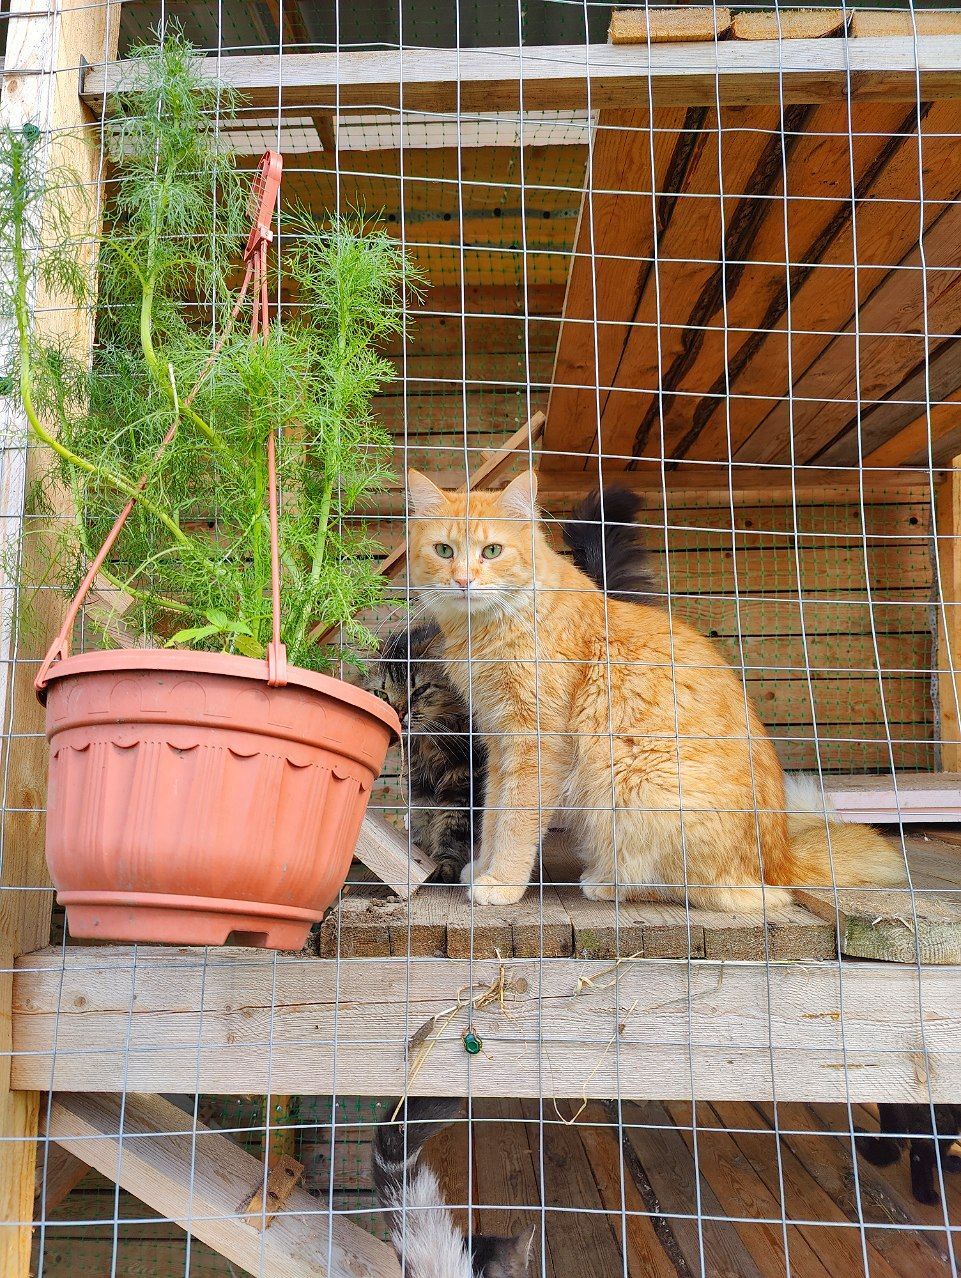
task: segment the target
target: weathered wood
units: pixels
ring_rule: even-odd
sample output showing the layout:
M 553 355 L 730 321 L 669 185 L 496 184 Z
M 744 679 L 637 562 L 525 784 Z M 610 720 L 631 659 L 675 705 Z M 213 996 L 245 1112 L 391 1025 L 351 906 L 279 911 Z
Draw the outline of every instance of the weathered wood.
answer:
M 732 34 L 735 39 L 749 40 L 808 39 L 839 36 L 844 30 L 847 22 L 847 17 L 842 9 L 779 9 L 772 11 L 750 11 L 739 13 L 733 19 Z
M 90 1165 L 62 1147 L 48 1141 L 37 1153 L 37 1157 L 33 1220 L 40 1221 L 47 1219 L 81 1183 L 91 1171 Z
M 317 1210 L 317 1200 L 298 1188 L 291 1191 L 284 1214 L 276 1217 L 270 1229 L 262 1232 L 243 1215 L 251 1188 L 263 1172 L 258 1162 L 227 1137 L 198 1125 L 196 1132 L 185 1124 L 184 1113 L 157 1095 L 128 1095 L 122 1111 L 120 1097 L 61 1094 L 55 1099 L 49 1121 L 49 1136 L 69 1150 L 81 1153 L 94 1167 L 221 1254 L 244 1272 L 271 1278 L 398 1278 L 399 1268 L 392 1248 L 344 1218 Z
M 401 86 L 406 111 L 480 111 L 517 109 L 521 83 L 525 109 L 583 109 L 589 102 L 585 84 L 589 77 L 592 107 L 632 107 L 653 97 L 655 105 L 713 105 L 719 93 L 722 103 L 760 104 L 831 101 L 847 90 L 860 99 L 915 101 L 919 90 L 924 101 L 961 94 L 961 60 L 955 35 L 854 40 L 726 41 L 687 45 L 681 58 L 671 45 L 639 46 L 579 45 L 476 49 L 390 49 L 376 52 L 284 53 L 282 68 L 277 55 L 244 55 L 223 59 L 211 56 L 203 70 L 233 86 L 248 106 L 282 111 L 358 107 L 376 111 L 398 106 Z M 93 110 L 128 86 L 137 68 L 123 62 L 92 66 L 83 79 L 83 97 Z
M 14 995 L 13 1087 L 79 1091 L 156 1090 L 246 1094 L 274 1090 L 294 1094 L 391 1095 L 406 1085 L 409 1040 L 427 1026 L 433 1043 L 411 1085 L 414 1094 L 466 1095 L 494 1095 L 541 1096 L 546 1078 L 557 1096 L 656 1098 L 674 1094 L 709 1099 L 927 1100 L 929 1081 L 936 1100 L 950 1100 L 961 1088 L 961 1060 L 957 1052 L 957 979 L 952 969 L 933 965 L 924 971 L 925 1040 L 929 1061 L 926 1082 L 915 1068 L 921 1042 L 915 966 L 895 963 L 733 963 L 639 960 L 619 964 L 615 1006 L 612 964 L 575 958 L 550 960 L 350 960 L 282 959 L 246 950 L 202 951 L 78 947 L 44 951 L 19 960 Z M 484 1054 L 470 1059 L 461 1041 L 469 1023 L 484 1041 Z M 486 994 L 483 1008 L 466 1005 Z M 616 1034 L 619 1052 L 606 1050 Z
M 340 901 L 326 916 L 321 926 L 319 951 L 322 958 L 356 958 L 389 956 L 391 951 L 389 918 L 394 902 L 380 897 L 351 894 L 342 894 Z
M 842 820 L 871 824 L 880 823 L 927 823 L 939 821 L 952 822 L 961 820 L 961 774 L 955 772 L 933 773 L 899 773 L 894 776 L 832 776 L 824 778 L 824 786 Z
M 937 651 L 938 677 L 937 686 L 942 768 L 954 771 L 961 769 L 961 605 L 961 457 L 956 457 L 945 482 L 939 489 L 936 500 L 935 587 L 938 638 Z
M 917 963 L 950 965 L 961 963 L 961 891 L 953 900 L 944 894 L 927 891 L 839 889 L 836 893 L 831 890 L 800 889 L 794 894 L 807 909 L 825 919 L 838 930 L 842 955 L 909 964 Z
M 398 896 L 406 898 L 416 892 L 436 868 L 431 858 L 414 843 L 377 813 L 369 812 L 363 821 L 354 856 L 371 870 Z
M 619 10 L 612 13 L 609 31 L 609 41 L 615 45 L 698 42 L 720 39 L 731 29 L 731 14 L 729 9 L 718 6 L 691 6 L 683 8 Z
M 43 818 L 47 747 L 43 735 L 43 716 L 32 689 L 34 659 L 59 627 L 64 603 L 56 590 L 38 591 L 34 609 L 35 649 L 16 629 L 16 588 L 26 598 L 32 586 L 50 576 L 50 547 L 38 519 L 29 525 L 30 491 L 41 470 L 30 448 L 27 424 L 14 396 L 6 396 L 0 408 L 5 445 L 0 460 L 0 548 L 5 606 L 0 638 L 0 710 L 4 727 L 3 862 L 0 874 L 0 943 L 19 955 L 49 940 L 52 895 L 43 855 Z M 78 98 L 78 67 L 84 62 L 116 58 L 120 4 L 65 0 L 51 6 L 43 0 L 12 0 L 5 15 L 6 43 L 0 99 L 0 124 L 16 129 L 30 122 L 45 134 L 44 164 L 77 174 L 76 188 L 61 193 L 69 207 L 70 232 L 80 249 L 89 284 L 95 283 L 96 265 L 93 246 L 99 226 L 100 129 L 91 128 L 91 115 Z M 26 1278 L 30 1268 L 30 1222 L 34 1196 L 39 1095 L 12 1095 L 0 1081 L 0 1270 L 6 1278 Z M 42 282 L 31 302 L 43 322 L 46 337 L 59 341 L 67 353 L 85 362 L 93 340 L 92 314 L 67 300 L 54 282 Z M 8 991 L 0 992 L 0 1022 L 9 1015 Z M 67 510 L 62 496 L 52 499 L 56 514 Z
M 287 1206 L 290 1197 L 304 1175 L 305 1167 L 289 1154 L 276 1154 L 271 1157 L 265 1183 L 262 1177 L 243 1208 L 245 1219 L 259 1231 L 270 1227 L 279 1213 L 289 1210 Z
M 450 958 L 464 959 L 472 956 L 476 959 L 510 958 L 513 950 L 513 936 L 509 912 L 498 906 L 474 905 L 462 896 L 452 899 L 448 916 L 447 951 Z

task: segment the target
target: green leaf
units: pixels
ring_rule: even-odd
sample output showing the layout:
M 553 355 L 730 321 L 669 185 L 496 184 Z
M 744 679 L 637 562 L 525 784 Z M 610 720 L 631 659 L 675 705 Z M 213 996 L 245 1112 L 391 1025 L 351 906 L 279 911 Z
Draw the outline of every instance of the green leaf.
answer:
M 256 659 L 262 659 L 265 655 L 265 651 L 264 646 L 251 636 L 245 635 L 241 635 L 236 638 L 234 645 L 237 651 L 246 656 Z

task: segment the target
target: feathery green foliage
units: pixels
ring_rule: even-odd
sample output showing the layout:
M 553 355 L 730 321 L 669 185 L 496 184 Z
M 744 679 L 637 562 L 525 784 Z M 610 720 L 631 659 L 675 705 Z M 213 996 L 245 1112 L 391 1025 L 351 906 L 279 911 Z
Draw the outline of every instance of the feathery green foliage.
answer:
M 97 339 L 91 370 L 77 363 L 63 346 L 43 335 L 29 308 L 33 290 L 41 281 L 80 304 L 85 300 L 82 249 L 71 236 L 69 205 L 78 192 L 69 174 L 44 172 L 41 134 L 32 127 L 0 133 L 0 259 L 14 267 L 0 282 L 0 306 L 15 323 L 15 376 L 28 420 L 55 460 L 50 480 L 69 484 L 76 513 L 63 548 L 73 585 L 131 495 L 137 502 L 103 575 L 136 601 L 144 628 L 170 643 L 261 656 L 271 635 L 270 570 L 266 441 L 277 430 L 281 492 L 282 636 L 293 664 L 323 669 L 330 659 L 309 638 L 314 628 L 340 624 L 352 644 L 371 647 L 375 641 L 356 616 L 380 603 L 384 583 L 371 558 L 374 547 L 363 529 L 344 518 L 389 479 L 390 439 L 371 412 L 372 398 L 395 373 L 377 348 L 403 325 L 402 286 L 416 289 L 420 280 L 395 239 L 368 227 L 361 215 L 333 217 L 320 226 L 304 211 L 287 217 L 280 270 L 297 285 L 299 305 L 294 320 L 273 327 L 267 340 L 252 345 L 242 324 L 229 336 L 192 400 L 188 400 L 233 303 L 227 285 L 249 227 L 248 184 L 214 129 L 214 112 L 227 119 L 235 106 L 227 90 L 202 78 L 189 45 L 178 35 L 132 52 L 142 70 L 121 99 L 109 135 L 114 172 L 98 254 L 99 293 Z M 158 462 L 154 455 L 174 420 L 178 431 Z

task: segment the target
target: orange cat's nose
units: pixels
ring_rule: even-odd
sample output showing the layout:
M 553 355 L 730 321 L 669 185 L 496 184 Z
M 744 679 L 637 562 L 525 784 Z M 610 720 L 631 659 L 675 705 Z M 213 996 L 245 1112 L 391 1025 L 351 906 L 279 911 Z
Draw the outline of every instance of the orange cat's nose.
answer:
M 454 583 L 463 590 L 467 589 L 471 579 L 465 575 L 461 576 L 455 576 L 453 579 Z

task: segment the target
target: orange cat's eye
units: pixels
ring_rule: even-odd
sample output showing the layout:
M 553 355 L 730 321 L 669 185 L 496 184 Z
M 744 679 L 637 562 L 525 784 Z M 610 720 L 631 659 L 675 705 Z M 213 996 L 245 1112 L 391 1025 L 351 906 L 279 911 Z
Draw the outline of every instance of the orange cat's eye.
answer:
M 497 543 L 493 543 L 485 546 L 482 551 L 482 557 L 489 560 L 496 558 L 502 554 L 503 546 Z
M 443 559 L 452 559 L 454 555 L 453 547 L 447 543 L 434 543 L 434 549 L 437 555 Z

